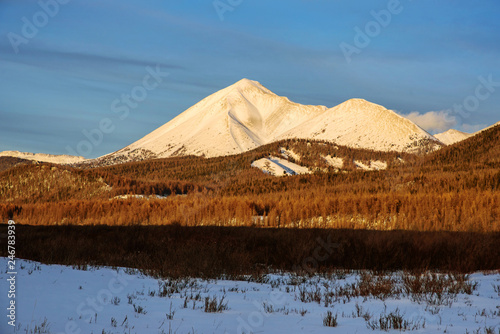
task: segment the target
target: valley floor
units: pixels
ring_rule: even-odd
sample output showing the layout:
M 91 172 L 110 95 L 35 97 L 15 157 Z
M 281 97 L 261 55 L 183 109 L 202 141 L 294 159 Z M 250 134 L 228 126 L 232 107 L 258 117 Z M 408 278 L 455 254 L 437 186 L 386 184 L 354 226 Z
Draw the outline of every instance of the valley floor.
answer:
M 26 260 L 17 260 L 16 293 L 16 328 L 9 327 L 5 314 L 1 316 L 0 333 L 226 333 L 375 333 L 386 327 L 401 327 L 415 333 L 500 333 L 500 272 L 476 273 L 466 276 L 454 276 L 427 274 L 428 280 L 412 280 L 412 274 L 400 272 L 377 274 L 366 271 L 340 271 L 327 276 L 300 277 L 293 274 L 275 274 L 256 277 L 248 276 L 229 279 L 209 280 L 191 278 L 175 279 L 158 279 L 146 276 L 133 269 L 101 267 L 75 267 L 43 264 Z M 0 259 L 0 283 L 3 313 L 7 313 L 5 293 L 9 290 L 6 257 Z M 334 327 L 326 327 L 323 323 L 329 311 L 338 324 Z M 425 292 L 418 292 L 418 281 L 427 284 Z M 394 333 L 400 330 L 388 329 Z

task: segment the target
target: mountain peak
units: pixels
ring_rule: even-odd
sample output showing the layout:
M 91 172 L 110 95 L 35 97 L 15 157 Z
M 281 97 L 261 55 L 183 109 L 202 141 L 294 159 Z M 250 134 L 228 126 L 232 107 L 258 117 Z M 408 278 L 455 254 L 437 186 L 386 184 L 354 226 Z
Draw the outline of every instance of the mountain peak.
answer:
M 244 78 L 231 85 L 230 87 L 245 91 L 250 90 L 258 90 L 273 94 L 274 95 L 272 92 L 257 81 L 252 80 L 245 78 Z
M 374 104 L 364 99 L 360 98 L 352 98 L 348 100 L 343 103 L 360 104 L 368 103 L 372 104 Z
M 241 79 L 234 84 L 237 85 L 253 85 L 257 84 L 258 85 L 262 85 L 257 81 L 246 78 L 243 78 Z
M 387 110 L 386 108 L 382 106 L 364 99 L 358 98 L 352 98 L 342 103 L 335 107 L 333 107 L 339 110 L 347 109 L 345 110 L 367 111 L 372 111 L 376 110 L 379 111 L 383 110 Z
M 469 133 L 468 133 L 454 129 L 450 129 L 442 133 L 445 134 L 458 134 L 469 135 Z
M 441 146 L 439 142 L 429 134 L 409 120 L 382 106 L 363 99 L 355 98 L 346 101 L 307 121 L 281 136 L 280 139 L 296 138 L 332 141 L 338 144 L 352 147 L 368 149 L 379 151 L 395 151 L 414 152 L 425 149 Z
M 250 150 L 265 144 L 283 139 L 294 138 L 325 140 L 348 146 L 384 151 L 409 151 L 420 148 L 420 142 L 431 140 L 441 145 L 437 140 L 410 121 L 379 105 L 360 98 L 351 99 L 333 108 L 328 109 L 324 106 L 304 105 L 292 102 L 287 98 L 276 95 L 257 81 L 244 78 L 237 82 L 207 97 L 154 131 L 123 149 L 113 153 L 108 157 L 110 161 L 127 161 L 154 157 L 159 158 L 182 155 L 201 155 L 208 157 L 236 154 Z
M 457 130 L 453 129 L 450 129 L 446 131 L 445 132 L 434 135 L 434 137 L 441 141 L 443 143 L 447 145 L 451 145 L 455 143 L 466 139 L 474 135 Z

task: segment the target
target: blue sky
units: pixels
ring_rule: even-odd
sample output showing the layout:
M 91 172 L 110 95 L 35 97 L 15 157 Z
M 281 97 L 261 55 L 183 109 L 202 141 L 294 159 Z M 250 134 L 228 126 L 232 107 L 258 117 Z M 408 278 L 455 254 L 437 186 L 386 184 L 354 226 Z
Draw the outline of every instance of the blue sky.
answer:
M 274 92 L 303 104 L 320 104 L 332 107 L 350 98 L 364 98 L 406 115 L 432 133 L 452 127 L 470 132 L 500 121 L 500 4 L 497 0 L 471 1 L 392 0 L 386 1 L 270 0 L 193 0 L 189 1 L 75 0 L 1 0 L 0 6 L 0 150 L 14 150 L 58 154 L 79 153 L 89 157 L 96 157 L 122 148 L 160 126 L 203 98 L 245 77 L 258 81 Z M 143 82 L 147 74 L 151 83 L 159 84 L 125 112 L 117 112 L 116 103 L 125 95 L 144 93 Z M 159 81 L 154 81 L 150 73 L 154 69 L 162 73 Z M 84 133 L 94 134 L 92 145 L 78 145 L 89 140 Z M 106 132 L 100 136 L 95 134 L 104 120 Z

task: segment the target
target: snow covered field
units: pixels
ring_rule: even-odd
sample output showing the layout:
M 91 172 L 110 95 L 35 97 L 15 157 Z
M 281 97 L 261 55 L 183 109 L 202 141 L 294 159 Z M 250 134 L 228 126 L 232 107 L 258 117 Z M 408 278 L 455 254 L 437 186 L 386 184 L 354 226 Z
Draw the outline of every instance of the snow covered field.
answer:
M 263 158 L 252 162 L 251 166 L 261 169 L 265 173 L 267 173 L 276 176 L 293 175 L 302 174 L 306 174 L 310 173 L 308 168 L 291 162 L 287 160 L 271 156 L 267 158 Z
M 369 164 L 368 165 L 360 161 L 356 161 L 356 159 L 354 162 L 357 168 L 369 171 L 378 170 L 383 170 L 387 169 L 387 163 L 383 161 L 377 160 L 371 160 Z
M 376 333 L 386 326 L 406 327 L 406 331 L 417 333 L 500 333 L 500 273 L 475 273 L 462 282 L 463 276 L 428 276 L 428 280 L 420 280 L 408 274 L 395 273 L 378 276 L 367 272 L 339 272 L 328 277 L 316 277 L 304 278 L 289 274 L 264 276 L 239 280 L 166 279 L 161 280 L 145 276 L 131 269 L 115 268 L 75 268 L 58 265 L 47 265 L 25 260 L 17 260 L 16 295 L 16 329 L 8 325 L 6 315 L 8 283 L 7 258 L 0 258 L 1 267 L 0 284 L 3 315 L 0 325 L 0 333 L 243 333 Z M 325 327 L 324 320 L 334 323 L 336 317 L 337 327 Z M 419 282 L 425 284 L 427 293 L 419 293 Z
M 328 156 L 323 157 L 329 165 L 340 170 L 341 169 L 343 168 L 344 163 L 343 158 L 337 157 L 331 157 L 330 155 L 326 155 Z

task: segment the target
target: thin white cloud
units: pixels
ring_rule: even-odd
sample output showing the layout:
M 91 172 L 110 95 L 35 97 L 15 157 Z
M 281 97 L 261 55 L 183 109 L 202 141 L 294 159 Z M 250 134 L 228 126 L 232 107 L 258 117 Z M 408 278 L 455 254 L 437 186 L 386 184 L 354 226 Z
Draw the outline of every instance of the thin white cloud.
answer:
M 457 125 L 457 121 L 455 117 L 450 115 L 449 111 L 443 110 L 445 111 L 430 111 L 426 113 L 421 114 L 420 112 L 415 111 L 408 114 L 403 114 L 403 116 L 407 118 L 425 130 L 432 133 L 443 132 L 448 130 L 453 127 Z
M 474 124 L 476 125 L 470 124 L 462 124 L 461 127 L 462 131 L 469 133 L 474 133 L 483 129 L 487 127 L 489 125 L 485 124 Z

